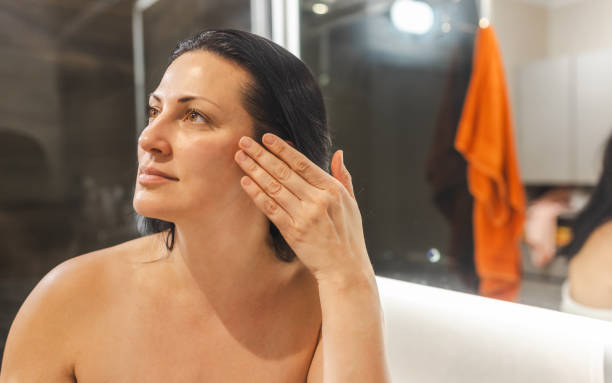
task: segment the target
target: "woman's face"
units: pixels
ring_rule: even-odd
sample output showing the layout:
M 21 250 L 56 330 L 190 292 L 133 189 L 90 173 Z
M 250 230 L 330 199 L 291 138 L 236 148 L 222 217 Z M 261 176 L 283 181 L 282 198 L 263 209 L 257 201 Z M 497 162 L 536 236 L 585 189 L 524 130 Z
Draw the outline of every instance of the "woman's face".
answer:
M 252 119 L 241 105 L 241 90 L 250 80 L 248 73 L 235 64 L 212 53 L 201 51 L 192 51 L 179 56 L 168 68 L 156 90 L 150 96 L 148 125 L 141 134 L 138 143 L 138 155 L 139 167 L 133 204 L 135 209 L 140 215 L 172 222 L 222 211 L 231 205 L 238 198 L 244 198 L 239 182 L 242 172 L 233 160 L 239 138 L 244 135 L 253 136 Z

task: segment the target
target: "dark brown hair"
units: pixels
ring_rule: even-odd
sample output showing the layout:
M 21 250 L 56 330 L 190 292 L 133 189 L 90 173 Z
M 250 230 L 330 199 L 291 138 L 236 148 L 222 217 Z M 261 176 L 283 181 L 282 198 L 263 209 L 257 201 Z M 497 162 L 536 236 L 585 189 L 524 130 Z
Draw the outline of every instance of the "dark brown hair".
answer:
M 580 251 L 592 233 L 600 226 L 612 220 L 612 134 L 607 139 L 602 161 L 602 165 L 600 177 L 595 187 L 587 204 L 579 213 L 573 221 L 571 225 L 572 231 L 572 239 L 570 243 L 560 249 L 558 253 L 572 258 Z

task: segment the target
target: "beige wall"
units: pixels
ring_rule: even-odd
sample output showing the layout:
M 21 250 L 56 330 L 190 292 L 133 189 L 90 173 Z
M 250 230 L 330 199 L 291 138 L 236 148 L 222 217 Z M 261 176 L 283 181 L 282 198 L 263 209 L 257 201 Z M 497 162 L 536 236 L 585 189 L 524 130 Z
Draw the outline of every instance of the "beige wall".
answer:
M 612 15 L 612 0 L 585 0 L 563 6 L 550 8 L 548 28 L 548 55 L 552 57 L 574 55 L 579 53 L 607 49 L 612 49 L 612 23 L 609 19 Z
M 505 68 L 508 88 L 513 105 L 517 105 L 516 81 L 518 68 L 523 64 L 530 61 L 544 58 L 547 54 L 548 12 L 546 7 L 525 3 L 518 0 L 492 0 L 491 18 L 493 25 L 496 30 Z M 513 107 L 514 121 L 516 121 L 516 108 Z
M 608 20 L 612 13 L 612 0 L 579 0 L 568 2 L 548 0 L 492 0 L 492 23 L 496 28 L 506 70 L 507 81 L 510 93 L 518 147 L 524 173 L 531 183 L 553 182 L 546 164 L 538 160 L 541 154 L 540 145 L 546 143 L 551 154 L 556 150 L 562 150 L 555 156 L 563 159 L 563 152 L 568 153 L 566 164 L 559 163 L 550 165 L 559 175 L 563 182 L 590 183 L 596 179 L 597 174 L 585 178 L 590 165 L 578 172 L 579 163 L 593 163 L 589 153 L 598 147 L 597 137 L 604 137 L 608 134 L 610 117 L 605 113 L 588 113 L 590 120 L 581 122 L 581 134 L 577 133 L 575 116 L 586 107 L 577 105 L 577 87 L 582 90 L 582 99 L 588 99 L 591 104 L 598 102 L 598 98 L 589 99 L 586 95 L 593 94 L 609 94 L 607 88 L 598 86 L 596 79 L 589 82 L 589 73 L 583 73 L 579 84 L 575 83 L 577 76 L 578 60 L 583 63 L 587 62 L 607 77 L 607 63 L 596 63 L 589 52 L 612 51 L 612 23 Z M 540 94 L 539 99 L 535 100 L 524 93 L 525 100 L 519 100 L 519 71 L 521 71 L 522 91 L 528 88 L 530 93 Z M 567 132 L 559 135 L 562 126 L 566 126 Z M 534 63 L 546 58 L 546 62 Z M 561 122 L 555 120 L 563 115 Z
M 584 0 L 546 7 L 545 2 L 535 2 L 531 0 L 492 0 L 491 18 L 497 33 L 505 67 L 508 87 L 513 106 L 518 105 L 517 100 L 517 72 L 522 65 L 535 60 L 565 56 L 576 55 L 580 53 L 612 48 L 612 23 L 609 19 L 612 14 L 612 0 Z M 513 107 L 514 122 L 518 111 Z
M 530 1 L 522 0 L 493 0 L 491 13 L 493 24 L 496 29 L 505 65 L 511 92 L 514 93 L 513 78 L 518 67 L 524 63 L 539 59 L 572 55 L 605 49 L 612 49 L 612 0 L 584 0 L 551 7 Z

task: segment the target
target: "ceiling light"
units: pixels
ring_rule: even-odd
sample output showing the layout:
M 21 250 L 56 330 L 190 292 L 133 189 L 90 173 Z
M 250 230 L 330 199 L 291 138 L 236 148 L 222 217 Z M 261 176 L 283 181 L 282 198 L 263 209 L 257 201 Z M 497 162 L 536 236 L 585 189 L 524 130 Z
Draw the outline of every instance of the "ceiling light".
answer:
M 321 3 L 314 3 L 312 7 L 312 11 L 316 14 L 320 15 L 327 14 L 329 10 L 329 9 L 328 5 Z
M 433 25 L 434 19 L 433 9 L 426 3 L 421 1 L 407 0 L 395 0 L 391 7 L 391 19 L 395 27 L 399 30 L 420 35 L 428 32 Z

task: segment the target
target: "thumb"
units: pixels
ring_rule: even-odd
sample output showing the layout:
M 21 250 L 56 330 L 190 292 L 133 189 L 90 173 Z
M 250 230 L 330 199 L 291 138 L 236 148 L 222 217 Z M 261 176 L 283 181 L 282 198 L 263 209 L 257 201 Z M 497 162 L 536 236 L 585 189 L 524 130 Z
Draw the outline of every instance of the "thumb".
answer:
M 346 167 L 344 163 L 342 150 L 339 150 L 334 153 L 331 163 L 331 168 L 332 176 L 342 183 L 352 197 L 355 198 L 353 186 L 352 182 L 352 178 Z

